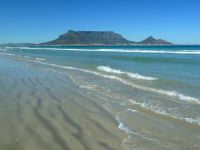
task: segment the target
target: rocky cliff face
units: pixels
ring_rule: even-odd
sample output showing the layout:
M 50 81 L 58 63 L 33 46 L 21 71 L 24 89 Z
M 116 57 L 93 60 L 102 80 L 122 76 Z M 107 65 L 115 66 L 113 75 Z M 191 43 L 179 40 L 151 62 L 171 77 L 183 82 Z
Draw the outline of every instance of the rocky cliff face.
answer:
M 75 31 L 69 30 L 68 32 L 62 35 L 61 35 L 56 39 L 52 41 L 46 43 L 42 43 L 42 44 L 51 45 L 110 45 L 125 44 L 130 42 L 119 34 L 115 33 L 111 31 L 90 31 Z

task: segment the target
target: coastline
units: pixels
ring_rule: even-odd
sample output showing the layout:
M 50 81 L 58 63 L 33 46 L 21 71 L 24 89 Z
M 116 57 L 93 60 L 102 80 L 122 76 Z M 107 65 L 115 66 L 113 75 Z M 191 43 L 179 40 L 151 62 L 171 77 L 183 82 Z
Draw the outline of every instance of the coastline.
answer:
M 192 48 L 187 50 L 183 47 L 178 50 L 169 49 L 164 51 L 159 47 L 157 50 L 133 49 L 126 50 L 125 47 L 113 50 L 108 47 L 98 51 L 85 47 L 76 49 L 59 47 L 57 48 L 44 48 L 17 47 L 15 48 L 4 48 L 0 54 L 0 86 L 2 90 L 0 92 L 0 114 L 0 130 L 2 134 L 0 136 L 0 143 L 1 147 L 8 150 L 17 149 L 21 150 L 34 148 L 39 149 L 58 149 L 60 150 L 77 148 L 85 150 L 90 149 L 122 149 L 126 150 L 142 148 L 146 150 L 153 149 L 172 149 L 177 150 L 200 149 L 199 141 L 200 127 L 198 116 L 200 100 L 199 90 L 193 83 L 197 84 L 200 81 L 196 78 L 195 82 L 184 78 L 172 76 L 171 80 L 167 79 L 165 67 L 170 68 L 175 67 L 173 72 L 177 74 L 176 67 L 183 68 L 183 73 L 190 71 L 191 65 L 195 68 L 197 63 L 199 63 L 199 51 Z M 160 67 L 154 70 L 156 74 L 151 73 L 152 69 L 143 66 L 150 64 L 155 67 L 155 62 Z M 199 70 L 194 69 L 193 75 L 198 75 Z M 137 71 L 134 69 L 144 69 L 145 72 Z M 187 86 L 187 91 L 176 90 L 186 88 Z M 175 59 L 169 59 L 172 55 Z M 133 66 L 139 62 L 138 66 Z M 118 63 L 118 67 L 113 65 Z M 129 69 L 124 68 L 129 65 Z
M 85 44 L 81 45 L 75 45 L 77 44 L 73 45 L 47 45 L 33 44 L 29 45 L 13 44 L 9 45 L 11 44 L 0 44 L 0 45 L 2 48 L 7 47 L 92 47 L 90 48 L 95 47 L 169 47 L 184 46 L 189 46 L 187 47 L 194 46 L 200 46 L 199 44 L 166 44 L 168 45 L 164 44 L 144 44 L 128 45 L 83 45 Z
M 32 149 L 42 150 L 46 149 L 51 150 L 77 149 L 81 150 L 88 149 L 122 149 L 121 141 L 126 137 L 123 132 L 118 127 L 118 123 L 112 113 L 107 110 L 98 103 L 97 95 L 88 94 L 87 96 L 88 91 L 82 89 L 75 84 L 73 82 L 70 78 L 48 70 L 38 65 L 32 66 L 8 57 L 0 56 L 1 58 L 0 62 L 1 72 L 1 86 L 3 90 L 1 90 L 0 129 L 0 148 L 5 150 L 14 148 L 15 150 Z M 5 67 L 2 65 L 6 64 Z

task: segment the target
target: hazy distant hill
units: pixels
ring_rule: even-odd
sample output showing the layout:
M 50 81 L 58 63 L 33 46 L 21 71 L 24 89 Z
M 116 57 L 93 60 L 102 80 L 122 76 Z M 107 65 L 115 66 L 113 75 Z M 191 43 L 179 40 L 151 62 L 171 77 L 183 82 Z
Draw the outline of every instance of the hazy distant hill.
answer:
M 155 38 L 151 36 L 149 37 L 144 40 L 138 43 L 143 44 L 156 45 L 168 45 L 173 43 L 160 39 L 155 39 Z
M 151 36 L 144 40 L 140 42 L 136 42 L 130 41 L 123 37 L 123 36 L 112 31 L 75 31 L 69 30 L 68 32 L 64 34 L 59 36 L 58 38 L 54 40 L 49 42 L 42 43 L 39 45 L 133 45 L 137 44 L 144 45 L 164 45 L 173 44 L 169 42 L 161 39 L 156 39 Z

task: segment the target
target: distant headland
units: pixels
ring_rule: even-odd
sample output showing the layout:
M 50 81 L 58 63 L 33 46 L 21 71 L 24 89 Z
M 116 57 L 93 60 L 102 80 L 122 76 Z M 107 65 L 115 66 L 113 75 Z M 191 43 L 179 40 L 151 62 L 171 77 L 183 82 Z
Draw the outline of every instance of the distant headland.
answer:
M 127 46 L 136 45 L 172 45 L 172 43 L 162 39 L 157 39 L 151 36 L 142 41 L 138 42 L 128 40 L 121 35 L 112 31 L 77 31 L 69 30 L 67 33 L 60 35 L 57 39 L 47 42 L 39 44 L 40 45 L 67 45 L 72 46 L 70 45 L 81 46 L 105 46 L 109 45 L 114 46 L 123 45 Z

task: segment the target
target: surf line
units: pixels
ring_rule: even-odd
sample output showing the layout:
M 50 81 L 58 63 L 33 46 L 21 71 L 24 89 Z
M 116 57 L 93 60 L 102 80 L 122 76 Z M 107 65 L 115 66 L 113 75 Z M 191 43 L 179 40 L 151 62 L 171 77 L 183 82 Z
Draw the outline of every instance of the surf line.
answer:
M 81 49 L 65 48 L 54 48 L 38 47 L 39 48 L 31 47 L 6 47 L 6 49 L 13 49 L 30 50 L 44 50 L 61 51 L 70 51 L 87 52 L 109 52 L 126 53 L 142 53 L 159 54 L 171 54 L 188 55 L 200 55 L 200 51 L 196 50 L 179 50 L 181 51 L 173 50 L 150 50 L 134 49 L 130 50 L 132 49 Z
M 97 72 L 83 69 L 79 68 L 75 68 L 70 66 L 64 66 L 53 64 L 48 63 L 35 60 L 30 60 L 21 58 L 17 58 L 19 59 L 31 62 L 33 62 L 49 66 L 52 66 L 58 68 L 73 70 L 81 71 L 83 72 L 92 74 L 98 76 L 103 77 L 109 79 L 116 80 L 122 83 L 131 87 L 136 88 L 141 90 L 155 93 L 171 97 L 177 98 L 182 101 L 184 101 L 190 103 L 200 104 L 200 100 L 196 98 L 184 95 L 180 93 L 178 93 L 174 91 L 166 91 L 158 89 L 156 89 L 148 87 L 142 86 L 132 83 L 129 82 L 119 77 L 111 75 L 107 75 Z

